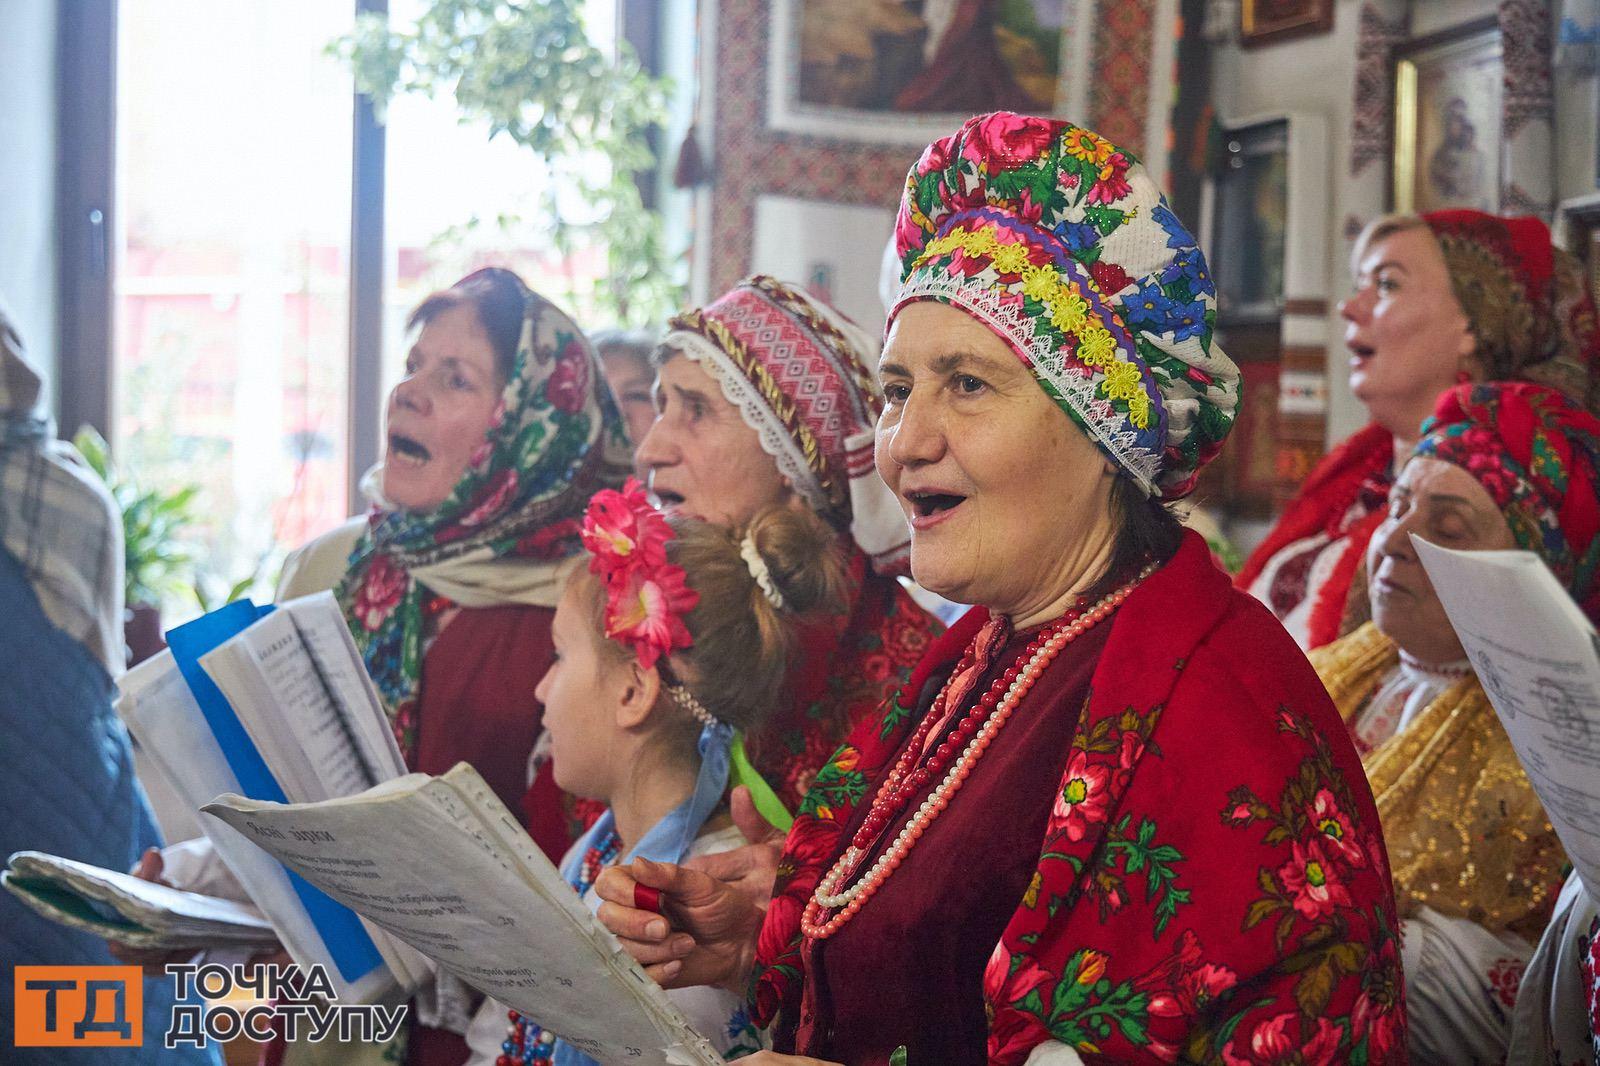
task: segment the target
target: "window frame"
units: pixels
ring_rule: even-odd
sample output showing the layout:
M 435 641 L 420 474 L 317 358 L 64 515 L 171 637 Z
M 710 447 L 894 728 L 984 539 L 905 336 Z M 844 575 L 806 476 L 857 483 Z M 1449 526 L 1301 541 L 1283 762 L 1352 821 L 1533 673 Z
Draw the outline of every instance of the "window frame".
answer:
M 55 392 L 58 432 L 68 438 L 85 423 L 114 441 L 115 271 L 113 236 L 116 232 L 117 0 L 77 0 L 61 8 L 57 22 L 57 128 L 56 229 L 58 245 L 56 327 L 59 374 Z M 348 293 L 346 446 L 348 511 L 358 515 L 364 508 L 359 479 L 380 459 L 383 401 L 386 161 L 386 133 L 368 96 L 353 91 L 352 162 Z M 618 35 L 632 42 L 646 70 L 658 74 L 661 64 L 659 14 L 652 0 L 618 0 Z M 354 0 L 355 13 L 388 16 L 389 0 Z M 659 171 L 639 176 L 646 206 L 654 206 Z M 650 131 L 659 161 L 661 130 Z

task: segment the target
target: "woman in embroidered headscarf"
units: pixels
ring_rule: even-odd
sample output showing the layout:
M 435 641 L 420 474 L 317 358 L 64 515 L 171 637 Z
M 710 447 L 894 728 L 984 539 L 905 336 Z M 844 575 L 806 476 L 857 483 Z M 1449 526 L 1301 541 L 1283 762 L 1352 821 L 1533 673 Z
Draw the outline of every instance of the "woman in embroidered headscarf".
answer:
M 1473 381 L 1529 380 L 1553 386 L 1592 411 L 1600 400 L 1600 337 L 1580 264 L 1552 245 L 1548 228 L 1537 218 L 1501 218 L 1474 211 L 1452 210 L 1420 216 L 1390 216 L 1371 223 L 1357 240 L 1351 261 L 1357 291 L 1340 305 L 1350 357 L 1352 391 L 1367 409 L 1373 421 L 1325 457 L 1237 577 L 1237 583 L 1270 606 L 1303 648 L 1318 648 L 1364 620 L 1366 605 L 1360 566 L 1397 470 L 1405 462 L 1438 396 L 1453 385 Z
M 374 505 L 371 513 L 315 540 L 286 561 L 279 599 L 334 588 L 411 770 L 438 775 L 460 761 L 469 761 L 510 808 L 526 810 L 529 831 L 547 854 L 559 859 L 576 835 L 568 803 L 545 770 L 529 790 L 528 769 L 542 714 L 534 689 L 553 658 L 551 623 L 570 567 L 581 554 L 578 524 L 593 492 L 622 482 L 630 462 L 626 439 L 591 345 L 571 319 L 507 271 L 490 267 L 421 302 L 407 322 L 415 337 L 387 407 L 384 460 L 362 483 Z M 408 1063 L 463 1063 L 468 1053 L 460 1035 L 471 1015 L 467 996 L 438 995 L 419 1014 L 439 1027 L 418 1024 L 409 1031 Z M 203 871 L 177 874 L 184 888 L 210 889 Z M 320 1049 L 324 1061 L 353 1062 L 354 1048 Z M 317 1045 L 290 1049 L 293 1062 L 312 1062 Z
M 1403 921 L 1413 1061 L 1443 1063 L 1500 1062 L 1506 1050 L 1508 1020 L 1522 972 L 1560 887 L 1564 852 L 1411 544 L 1412 534 L 1449 548 L 1479 550 L 1519 547 L 1539 554 L 1591 618 L 1600 617 L 1596 548 L 1600 522 L 1595 463 L 1600 459 L 1600 421 L 1554 390 L 1524 382 L 1460 386 L 1446 393 L 1392 490 L 1384 520 L 1372 537 L 1367 559 L 1372 620 L 1311 658 L 1354 734 L 1378 803 Z
M 1213 344 L 1214 294 L 1201 252 L 1136 160 L 1095 134 L 1063 122 L 1002 113 L 978 117 L 928 148 L 909 175 L 897 229 L 904 274 L 878 371 L 887 402 L 876 433 L 876 465 L 912 525 L 911 572 L 929 590 L 976 606 L 932 647 L 881 721 L 858 732 L 821 773 L 787 839 L 771 903 L 691 870 L 638 862 L 602 875 L 600 916 L 659 980 L 740 988 L 753 976 L 757 1018 L 772 1021 L 778 1050 L 750 1062 L 887 1064 L 902 1046 L 907 1064 L 1399 1061 L 1404 1031 L 1394 907 L 1374 806 L 1346 731 L 1300 651 L 1262 605 L 1231 587 L 1197 534 L 1184 531 L 1166 504 L 1185 495 L 1232 425 L 1239 372 Z M 633 907 L 638 884 L 666 893 L 665 919 Z
M 725 525 L 740 526 L 763 508 L 788 501 L 812 509 L 839 532 L 849 571 L 848 605 L 842 613 L 803 628 L 799 654 L 787 685 L 785 706 L 745 742 L 750 760 L 791 812 L 801 802 L 818 770 L 856 724 L 879 713 L 887 697 L 903 682 L 940 627 L 911 597 L 894 576 L 904 568 L 909 532 L 895 499 L 871 468 L 872 432 L 883 400 L 870 371 L 880 347 L 855 324 L 820 300 L 771 277 L 753 276 L 703 308 L 675 317 L 655 354 L 658 417 L 637 449 L 637 464 L 648 473 L 651 489 L 666 506 Z
M 533 690 L 553 658 L 551 624 L 569 566 L 580 555 L 580 518 L 594 491 L 620 482 L 630 467 L 626 439 L 592 347 L 571 319 L 504 269 L 477 272 L 419 305 L 407 324 L 418 332 L 388 406 L 384 463 L 365 481 L 375 502 L 336 591 L 411 770 L 439 775 L 461 760 L 471 763 L 512 810 L 524 808 L 535 840 L 553 859 L 567 850 L 576 829 L 563 814 L 564 800 L 547 771 L 528 790 L 528 767 L 543 709 Z M 455 1031 L 465 1019 L 440 1011 L 445 1028 L 413 1027 L 408 1062 L 464 1062 L 467 1049 Z

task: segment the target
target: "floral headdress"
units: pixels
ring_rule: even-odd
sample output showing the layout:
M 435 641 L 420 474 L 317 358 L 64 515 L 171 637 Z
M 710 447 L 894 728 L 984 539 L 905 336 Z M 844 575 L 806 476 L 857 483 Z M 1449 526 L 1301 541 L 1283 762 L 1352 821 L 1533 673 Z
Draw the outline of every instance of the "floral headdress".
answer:
M 583 519 L 580 539 L 591 555 L 589 570 L 601 578 L 607 600 L 604 617 L 607 637 L 633 648 L 642 667 L 653 668 L 661 657 L 693 643 L 683 617 L 699 603 L 699 594 L 687 586 L 685 570 L 667 560 L 666 544 L 676 535 L 662 513 L 651 505 L 642 486 L 630 476 L 621 491 L 606 489 L 593 495 Z
M 1458 465 L 1480 483 L 1501 510 L 1519 547 L 1539 555 L 1591 619 L 1600 619 L 1600 420 L 1557 390 L 1525 381 L 1461 385 L 1441 395 L 1413 454 Z
M 896 225 L 896 249 L 902 260 L 901 287 L 889 311 L 890 323 L 907 304 L 932 299 L 964 310 L 1009 343 L 1049 396 L 1148 494 L 1174 500 L 1192 491 L 1200 467 L 1219 452 L 1239 402 L 1239 371 L 1215 343 L 1215 289 L 1198 243 L 1172 213 L 1154 181 L 1132 156 L 1092 132 L 1060 121 L 1001 112 L 972 118 L 954 134 L 931 143 L 909 173 Z

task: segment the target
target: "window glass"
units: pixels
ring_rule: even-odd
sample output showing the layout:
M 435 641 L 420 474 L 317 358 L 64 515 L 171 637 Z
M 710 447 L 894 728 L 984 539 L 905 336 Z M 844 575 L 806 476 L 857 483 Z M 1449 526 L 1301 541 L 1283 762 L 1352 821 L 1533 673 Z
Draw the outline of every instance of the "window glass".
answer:
M 446 92 L 434 98 L 402 93 L 389 102 L 386 116 L 385 353 L 382 378 L 386 395 L 403 368 L 406 316 L 424 297 L 482 266 L 510 267 L 535 289 L 575 316 L 587 331 L 610 325 L 596 315 L 592 292 L 606 270 L 604 249 L 580 229 L 564 252 L 553 245 L 551 220 L 558 209 L 569 222 L 584 220 L 584 205 L 553 180 L 541 159 L 503 134 L 490 139 L 487 121 L 463 121 L 453 97 Z M 590 40 L 604 51 L 616 48 L 615 3 L 590 1 L 583 9 Z M 390 0 L 389 19 L 396 28 L 410 28 L 424 5 L 420 0 Z
M 147 487 L 201 486 L 191 545 L 199 581 L 214 599 L 253 573 L 266 593 L 284 553 L 345 518 L 352 79 L 324 47 L 353 24 L 354 4 L 306 0 L 120 0 L 118 21 L 117 260 L 113 439 L 119 464 Z M 199 609 L 195 599 L 174 593 L 165 604 L 169 626 Z

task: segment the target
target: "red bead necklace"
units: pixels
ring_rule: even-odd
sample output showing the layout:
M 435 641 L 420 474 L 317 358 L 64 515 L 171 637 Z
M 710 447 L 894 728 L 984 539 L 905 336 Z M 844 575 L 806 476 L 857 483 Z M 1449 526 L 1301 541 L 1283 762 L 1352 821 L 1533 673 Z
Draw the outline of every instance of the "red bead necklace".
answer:
M 900 864 L 934 819 L 946 808 L 996 734 L 1051 663 L 1067 645 L 1116 610 L 1132 591 L 1157 567 L 1152 563 L 1131 580 L 1087 609 L 1077 608 L 1039 632 L 1011 667 L 1001 674 L 945 741 L 927 759 L 922 758 L 931 731 L 946 717 L 944 704 L 951 685 L 949 679 L 875 795 L 867 815 L 848 848 L 817 886 L 802 915 L 802 935 L 813 940 L 826 939 L 847 923 Z M 948 765 L 944 778 L 922 803 L 874 865 L 852 885 L 844 887 L 893 820 L 898 818 L 912 797 Z M 976 662 L 976 640 L 951 678 Z M 824 912 L 838 908 L 835 914 L 823 921 Z

